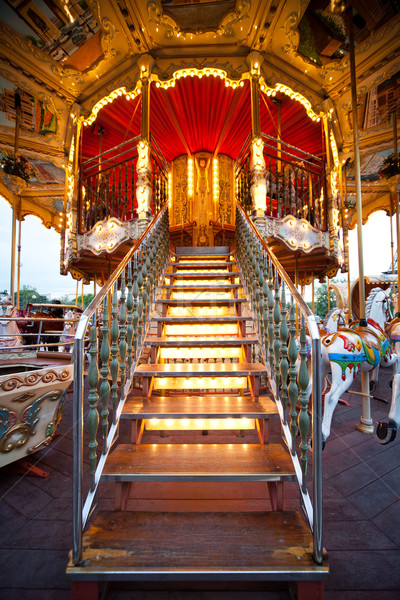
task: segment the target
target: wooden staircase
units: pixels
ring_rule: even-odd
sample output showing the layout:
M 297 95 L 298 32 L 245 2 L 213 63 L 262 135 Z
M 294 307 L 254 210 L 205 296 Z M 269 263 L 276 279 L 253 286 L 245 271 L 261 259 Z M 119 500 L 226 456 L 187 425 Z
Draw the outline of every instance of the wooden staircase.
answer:
M 285 582 L 295 586 L 298 600 L 323 598 L 323 581 L 328 575 L 328 566 L 314 564 L 312 554 L 313 536 L 301 512 L 285 510 L 285 485 L 297 479 L 292 459 L 281 438 L 279 416 L 268 381 L 268 375 L 262 357 L 257 355 L 258 339 L 235 260 L 228 247 L 210 248 L 177 248 L 168 265 L 144 346 L 150 349 L 148 362 L 138 362 L 134 375 L 141 380 L 141 389 L 133 388 L 125 403 L 121 416 L 121 428 L 130 421 L 130 441 L 119 439 L 105 463 L 101 478 L 105 482 L 113 482 L 115 489 L 115 510 L 98 510 L 83 538 L 81 565 L 69 565 L 67 570 L 74 598 L 97 599 L 99 581 L 191 582 L 240 581 Z M 255 510 L 248 500 L 250 488 L 265 497 Z M 141 498 L 141 486 L 146 486 L 146 496 Z

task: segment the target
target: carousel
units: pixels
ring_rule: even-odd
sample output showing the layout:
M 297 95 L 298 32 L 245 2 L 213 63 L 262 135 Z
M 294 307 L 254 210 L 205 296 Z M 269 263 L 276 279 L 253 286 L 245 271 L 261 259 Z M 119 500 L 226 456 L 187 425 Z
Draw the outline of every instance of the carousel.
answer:
M 0 192 L 13 209 L 11 286 L 0 321 L 0 385 L 3 391 L 0 465 L 17 460 L 49 443 L 59 422 L 65 391 L 73 388 L 73 527 L 67 574 L 74 600 L 97 598 L 102 583 L 146 584 L 200 582 L 208 588 L 217 582 L 283 583 L 296 592 L 298 600 L 321 599 L 330 564 L 323 545 L 322 449 L 328 443 L 336 405 L 358 376 L 361 380 L 362 413 L 355 427 L 366 435 L 375 432 L 369 401 L 381 367 L 393 369 L 393 398 L 387 422 L 378 424 L 376 436 L 382 444 L 393 440 L 399 423 L 399 319 L 390 308 L 400 283 L 397 269 L 373 278 L 364 264 L 362 226 L 374 211 L 383 210 L 396 224 L 397 239 L 391 239 L 393 266 L 400 249 L 399 176 L 397 118 L 400 111 L 399 13 L 388 1 L 377 7 L 319 0 L 312 2 L 215 1 L 91 2 L 86 6 L 54 0 L 42 8 L 31 2 L 36 18 L 19 3 L 9 3 L 1 26 L 7 63 L 1 56 L 3 95 L 0 148 L 3 155 Z M 60 233 L 60 273 L 95 286 L 95 298 L 83 312 L 76 306 L 37 306 L 19 315 L 17 225 L 30 213 Z M 305 287 L 327 281 L 338 302 L 321 325 L 305 298 Z M 350 282 L 348 232 L 358 226 L 359 279 Z M 299 505 L 287 511 L 285 492 L 293 481 L 298 487 Z M 27 39 L 14 22 L 17 14 L 39 44 Z M 116 497 L 113 510 L 102 491 L 112 486 Z M 339 272 L 348 274 L 347 285 L 331 281 Z M 252 512 L 252 493 L 262 507 Z

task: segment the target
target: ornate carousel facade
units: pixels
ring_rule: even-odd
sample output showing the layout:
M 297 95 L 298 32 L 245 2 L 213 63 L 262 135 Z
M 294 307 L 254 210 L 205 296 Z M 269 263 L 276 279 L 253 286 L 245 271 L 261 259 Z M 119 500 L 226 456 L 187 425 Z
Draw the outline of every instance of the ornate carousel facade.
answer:
M 41 328 L 28 350 L 14 344 L 1 361 L 3 394 L 1 448 L 5 464 L 35 451 L 36 423 L 42 424 L 44 444 L 50 443 L 59 419 L 50 409 L 73 384 L 74 436 L 73 528 L 67 574 L 74 598 L 97 599 L 100 582 L 152 583 L 279 582 L 294 588 L 298 599 L 322 598 L 330 566 L 323 546 L 322 447 L 328 437 L 333 408 L 344 388 L 334 388 L 334 372 L 348 386 L 359 370 L 363 371 L 363 413 L 358 426 L 364 431 L 373 431 L 364 373 L 397 359 L 381 337 L 386 298 L 365 304 L 365 289 L 361 286 L 357 313 L 364 331 L 369 317 L 380 328 L 364 337 L 362 330 L 326 339 L 303 295 L 304 285 L 348 271 L 348 231 L 382 208 L 399 223 L 397 122 L 400 90 L 400 16 L 391 1 L 369 6 L 364 2 L 244 0 L 127 0 L 18 2 L 3 2 L 0 48 L 1 105 L 0 140 L 3 170 L 0 174 L 0 192 L 13 209 L 13 244 L 10 295 L 14 297 L 17 225 L 30 213 L 60 233 L 60 272 L 84 283 L 94 282 L 98 293 L 83 314 L 59 318 L 74 324 L 72 337 L 55 349 L 40 343 Z M 324 360 L 332 371 L 332 388 L 322 409 Z M 287 511 L 285 489 L 298 485 L 299 504 Z M 102 492 L 111 481 L 115 496 L 114 508 L 103 502 Z M 137 499 L 145 488 L 147 503 Z M 36 318 L 45 328 L 49 317 Z

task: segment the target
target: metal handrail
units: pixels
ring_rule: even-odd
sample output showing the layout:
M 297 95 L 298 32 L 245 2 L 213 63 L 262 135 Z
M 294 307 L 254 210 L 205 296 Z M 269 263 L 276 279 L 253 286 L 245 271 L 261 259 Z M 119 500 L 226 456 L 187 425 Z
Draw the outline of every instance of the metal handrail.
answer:
M 96 312 L 104 299 L 118 281 L 119 277 L 151 230 L 160 220 L 169 207 L 167 201 L 158 213 L 147 227 L 139 239 L 134 243 L 132 247 L 86 309 L 81 316 L 76 329 L 73 352 L 75 369 L 73 400 L 73 416 L 74 422 L 73 443 L 73 560 L 76 565 L 81 560 L 82 544 L 82 527 L 90 514 L 91 507 L 95 499 L 101 472 L 110 448 L 112 440 L 116 433 L 120 414 L 122 410 L 122 403 L 120 402 L 117 411 L 116 417 L 108 435 L 108 451 L 102 454 L 96 472 L 96 482 L 95 489 L 89 495 L 84 507 L 82 506 L 83 468 L 83 417 L 84 383 L 84 345 L 87 330 L 90 320 L 94 323 Z M 121 393 L 127 392 L 126 388 Z
M 313 471 L 313 502 L 312 506 L 308 493 L 305 495 L 300 485 L 300 489 L 310 525 L 312 529 L 314 546 L 313 551 L 314 559 L 317 564 L 321 564 L 323 560 L 322 531 L 322 430 L 321 426 L 322 420 L 322 395 L 320 374 L 321 370 L 321 340 L 315 316 L 298 291 L 287 273 L 275 255 L 239 203 L 236 203 L 238 209 L 255 236 L 258 242 L 269 256 L 272 263 L 287 287 L 305 319 L 307 323 L 312 345 L 312 357 L 311 366 L 313 391 L 312 396 L 313 405 L 312 416 Z M 290 432 L 287 425 L 282 422 L 282 426 L 288 446 L 290 447 Z M 301 474 L 300 466 L 294 460 L 294 465 L 299 478 Z M 283 421 L 283 412 L 280 411 L 281 420 Z

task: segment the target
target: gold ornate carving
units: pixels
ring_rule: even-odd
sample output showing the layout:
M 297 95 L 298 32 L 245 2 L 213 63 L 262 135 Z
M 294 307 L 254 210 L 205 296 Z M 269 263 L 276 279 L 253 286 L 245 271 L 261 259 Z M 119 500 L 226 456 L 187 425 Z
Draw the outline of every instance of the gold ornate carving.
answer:
M 189 221 L 188 208 L 187 185 L 187 156 L 181 156 L 174 161 L 174 183 L 173 216 L 174 224 L 178 225 L 183 224 Z
M 16 397 L 11 401 L 14 402 L 24 402 L 30 399 L 35 397 L 35 393 L 31 392 L 31 393 L 28 392 Z
M 39 372 L 29 373 L 25 377 L 17 375 L 8 378 L 0 384 L 0 389 L 5 392 L 7 392 L 26 386 L 33 386 L 40 382 L 45 383 L 51 383 L 57 381 L 64 382 L 71 378 L 72 380 L 72 374 L 70 370 L 65 369 L 64 371 L 58 372 L 53 370 L 49 370 L 43 373 Z
M 233 161 L 227 155 L 219 155 L 219 196 L 218 215 L 218 219 L 221 223 L 228 224 L 232 223 L 233 190 L 232 181 L 232 169 Z
M 31 427 L 27 424 L 18 424 L 8 429 L 8 430 L 0 440 L 0 452 L 7 453 L 11 451 L 15 448 L 19 448 L 25 444 L 30 437 L 31 433 Z
M 163 12 L 161 4 L 156 0 L 152 0 L 146 5 L 150 19 L 148 20 L 157 26 L 165 29 L 165 36 L 167 39 L 178 38 L 185 40 L 187 36 L 213 35 L 218 34 L 224 37 L 230 38 L 235 35 L 234 26 L 244 20 L 249 18 L 249 14 L 251 6 L 251 0 L 237 0 L 236 9 L 226 14 L 220 23 L 217 29 L 211 29 L 207 31 L 201 29 L 191 30 L 188 32 L 183 31 L 172 17 Z

